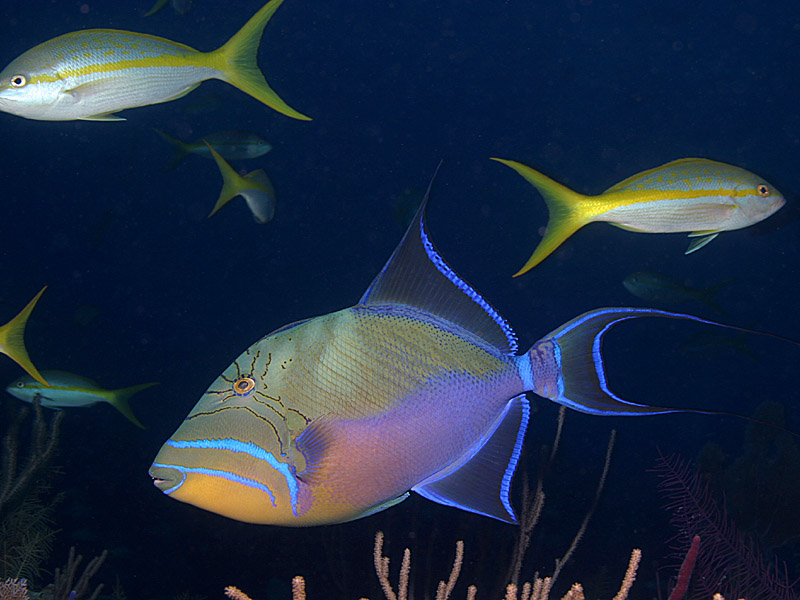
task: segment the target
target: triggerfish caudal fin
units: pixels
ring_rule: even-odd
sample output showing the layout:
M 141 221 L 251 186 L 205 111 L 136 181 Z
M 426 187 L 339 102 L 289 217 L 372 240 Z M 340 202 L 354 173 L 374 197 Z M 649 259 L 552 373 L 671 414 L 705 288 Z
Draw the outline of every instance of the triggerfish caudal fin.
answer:
M 520 276 L 538 265 L 569 237 L 579 229 L 590 222 L 595 213 L 591 196 L 584 196 L 553 180 L 541 173 L 525 165 L 515 161 L 496 158 L 491 159 L 508 166 L 516 171 L 540 192 L 546 203 L 549 213 L 549 218 L 544 236 L 531 256 L 519 271 L 515 273 L 514 277 Z
M 311 118 L 298 112 L 287 104 L 271 89 L 257 63 L 257 54 L 264 27 L 284 0 L 272 0 L 263 7 L 226 43 L 212 54 L 223 59 L 216 67 L 222 71 L 220 78 L 277 111 L 290 117 L 301 120 L 311 120 Z
M 34 307 L 48 286 L 44 286 L 36 295 L 13 319 L 0 328 L 0 351 L 8 356 L 18 364 L 37 381 L 46 386 L 50 386 L 33 364 L 24 345 L 24 332 L 27 321 Z
M 128 387 L 115 390 L 111 390 L 107 392 L 106 397 L 107 401 L 132 423 L 138 427 L 144 429 L 145 427 L 134 414 L 129 404 L 129 399 L 135 394 L 145 389 L 158 385 L 157 381 Z
M 634 318 L 651 316 L 694 321 L 700 323 L 777 337 L 796 344 L 794 340 L 723 324 L 684 314 L 643 308 L 601 308 L 583 314 L 566 323 L 537 342 L 526 355 L 530 360 L 531 377 L 529 389 L 538 395 L 552 400 L 580 412 L 603 416 L 629 416 L 681 412 L 725 414 L 720 411 L 658 407 L 638 404 L 620 398 L 608 387 L 602 355 L 602 339 L 606 332 L 617 323 Z

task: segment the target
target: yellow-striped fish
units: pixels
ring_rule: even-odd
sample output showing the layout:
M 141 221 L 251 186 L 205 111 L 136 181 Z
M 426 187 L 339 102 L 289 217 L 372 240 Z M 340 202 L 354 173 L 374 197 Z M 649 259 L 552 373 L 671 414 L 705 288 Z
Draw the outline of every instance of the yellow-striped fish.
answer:
M 185 45 L 155 36 L 119 30 L 93 29 L 69 33 L 35 46 L 11 62 L 0 74 L 0 111 L 36 120 L 90 120 L 111 121 L 124 120 L 113 113 L 125 109 L 171 101 L 186 95 L 207 79 L 220 79 L 236 87 L 279 112 L 297 119 L 310 120 L 286 104 L 269 86 L 257 64 L 257 53 L 264 26 L 284 0 L 272 0 L 258 11 L 228 42 L 215 51 L 201 52 Z
M 270 180 L 264 171 L 260 169 L 251 172 L 243 176 L 236 172 L 212 146 L 206 142 L 207 147 L 217 164 L 223 177 L 223 187 L 216 203 L 208 217 L 213 215 L 232 199 L 239 195 L 243 197 L 256 222 L 260 224 L 265 224 L 274 218 L 276 199 L 274 189 Z
M 104 389 L 90 379 L 64 371 L 50 370 L 43 372 L 50 383 L 45 388 L 28 376 L 24 376 L 9 384 L 5 389 L 9 394 L 21 400 L 31 403 L 38 398 L 43 407 L 55 409 L 81 407 L 88 407 L 103 402 L 110 404 L 139 428 L 145 427 L 133 413 L 128 402 L 129 398 L 138 392 L 158 384 L 154 382 L 113 390 Z
M 539 264 L 573 233 L 590 222 L 604 221 L 630 231 L 652 233 L 688 232 L 693 238 L 685 254 L 696 251 L 714 239 L 720 232 L 748 227 L 770 216 L 785 204 L 785 199 L 778 190 L 758 176 L 742 168 L 701 158 L 680 159 L 629 177 L 597 196 L 582 195 L 558 183 L 541 173 L 519 162 L 493 158 L 515 170 L 540 192 L 548 206 L 549 218 L 546 234 L 526 263 L 514 276 L 519 276 Z
M 25 347 L 23 337 L 28 318 L 39 299 L 46 289 L 46 285 L 36 295 L 14 318 L 4 325 L 0 326 L 0 353 L 6 354 L 28 373 L 37 381 L 46 386 L 50 386 L 33 364 Z

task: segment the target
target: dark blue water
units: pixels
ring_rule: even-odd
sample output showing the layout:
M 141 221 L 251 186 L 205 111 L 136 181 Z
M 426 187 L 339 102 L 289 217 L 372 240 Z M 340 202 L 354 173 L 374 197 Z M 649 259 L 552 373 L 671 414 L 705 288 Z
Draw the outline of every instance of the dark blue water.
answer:
M 38 368 L 73 371 L 113 388 L 159 380 L 131 403 L 148 430 L 140 432 L 107 405 L 67 414 L 54 486 L 68 494 L 55 513 L 60 531 L 49 568 L 61 565 L 71 544 L 86 556 L 111 551 L 97 581 L 121 584 L 131 599 L 166 599 L 184 591 L 219 599 L 224 585 L 237 584 L 258 600 L 287 597 L 291 575 L 305 574 L 311 598 L 381 597 L 370 563 L 374 530 L 385 529 L 395 566 L 405 544 L 415 549 L 418 598 L 444 575 L 456 539 L 466 539 L 464 584 L 476 582 L 486 598 L 502 585 L 515 528 L 413 497 L 398 507 L 359 522 L 302 530 L 240 524 L 169 499 L 153 488 L 146 470 L 159 448 L 218 374 L 251 343 L 283 324 L 354 304 L 404 233 L 394 209 L 406 188 L 425 188 L 440 159 L 444 162 L 432 192 L 428 227 L 443 257 L 514 324 L 524 347 L 582 311 L 601 306 L 642 305 L 620 285 L 624 276 L 641 269 L 661 271 L 700 287 L 735 277 L 719 298 L 732 322 L 797 338 L 798 212 L 800 129 L 800 6 L 795 2 L 621 2 L 429 1 L 334 3 L 287 0 L 266 28 L 259 61 L 271 85 L 290 105 L 315 119 L 309 124 L 286 118 L 221 82 L 209 82 L 179 101 L 124 112 L 126 123 L 38 122 L 2 114 L 2 217 L 0 221 L 0 308 L 5 322 L 44 285 L 49 286 L 27 327 L 26 344 Z M 658 567 L 675 564 L 667 541 L 674 535 L 651 469 L 660 450 L 693 459 L 708 442 L 721 445 L 728 465 L 742 454 L 746 420 L 698 415 L 606 419 L 570 413 L 559 457 L 545 483 L 549 498 L 523 574 L 552 571 L 592 500 L 610 429 L 618 430 L 618 442 L 603 499 L 560 585 L 581 579 L 591 597 L 600 597 L 621 578 L 631 547 L 642 547 L 645 555 L 634 598 L 654 597 Z M 684 257 L 685 235 L 640 235 L 599 224 L 582 229 L 540 266 L 521 278 L 511 279 L 535 246 L 548 214 L 540 196 L 516 174 L 488 157 L 516 158 L 583 192 L 598 193 L 625 177 L 677 158 L 698 156 L 733 163 L 764 176 L 789 200 L 779 214 L 751 229 L 726 233 L 697 253 Z M 799 349 L 773 339 L 749 338 L 756 361 L 726 344 L 705 360 L 678 350 L 700 328 L 689 323 L 628 323 L 608 343 L 609 379 L 619 394 L 643 403 L 751 413 L 765 399 L 785 403 L 789 428 L 800 431 L 795 375 Z M 145 20 L 148 2 L 37 1 L 6 3 L 0 11 L 0 63 L 55 35 L 82 28 L 115 28 L 155 34 L 207 51 L 223 44 L 260 6 L 258 2 L 197 0 L 195 10 L 181 17 L 168 8 Z M 165 170 L 171 150 L 151 129 L 157 127 L 190 140 L 223 129 L 246 129 L 265 136 L 275 148 L 263 158 L 233 166 L 268 171 L 279 198 L 276 219 L 257 226 L 239 199 L 208 220 L 222 181 L 212 163 L 194 156 L 174 171 Z M 538 399 L 520 469 L 537 478 L 540 445 L 551 443 L 556 408 Z M 1 360 L 0 381 L 12 381 L 20 371 L 10 360 Z M 786 545 L 779 552 L 795 576 L 797 547 Z M 207 99 L 212 109 L 198 114 L 193 105 Z M 713 319 L 705 306 L 682 307 Z M 672 568 L 659 573 L 662 589 Z

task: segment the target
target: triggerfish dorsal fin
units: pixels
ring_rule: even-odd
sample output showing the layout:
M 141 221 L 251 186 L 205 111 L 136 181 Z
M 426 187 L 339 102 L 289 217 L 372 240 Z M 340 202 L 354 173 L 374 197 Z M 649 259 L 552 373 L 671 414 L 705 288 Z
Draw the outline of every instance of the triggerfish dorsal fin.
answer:
M 427 480 L 412 489 L 416 492 L 433 501 L 495 518 L 510 523 L 516 523 L 516 518 L 509 499 L 512 478 L 520 455 L 530 414 L 530 406 L 524 394 L 509 401 L 493 428 L 473 446 L 473 452 L 468 452 L 463 459 L 447 469 L 448 473 L 435 475 L 436 479 L 432 481 Z
M 437 315 L 473 333 L 508 354 L 514 354 L 518 348 L 516 336 L 508 323 L 480 294 L 454 272 L 436 250 L 427 233 L 425 212 L 435 173 L 419 208 L 404 237 L 386 264 L 373 281 L 358 303 L 363 305 L 393 303 L 410 305 Z

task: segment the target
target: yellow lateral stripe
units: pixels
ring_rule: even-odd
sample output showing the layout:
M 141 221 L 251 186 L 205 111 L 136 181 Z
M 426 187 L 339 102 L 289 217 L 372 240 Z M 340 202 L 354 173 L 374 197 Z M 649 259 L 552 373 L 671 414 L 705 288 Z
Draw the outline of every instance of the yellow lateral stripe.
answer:
M 211 66 L 209 60 L 192 60 L 187 56 L 174 56 L 164 55 L 158 58 L 149 57 L 141 59 L 130 59 L 91 65 L 76 69 L 67 69 L 60 71 L 57 77 L 53 77 L 52 80 L 60 79 L 77 78 L 84 76 L 133 69 L 160 68 L 205 67 Z M 37 75 L 32 79 L 38 79 L 43 76 Z
M 743 190 L 729 189 L 702 189 L 698 190 L 677 190 L 663 191 L 659 190 L 645 191 L 628 191 L 614 192 L 595 197 L 602 200 L 615 207 L 622 206 L 627 206 L 639 203 L 646 204 L 659 201 L 673 201 L 698 199 L 706 197 L 736 197 L 740 196 Z

